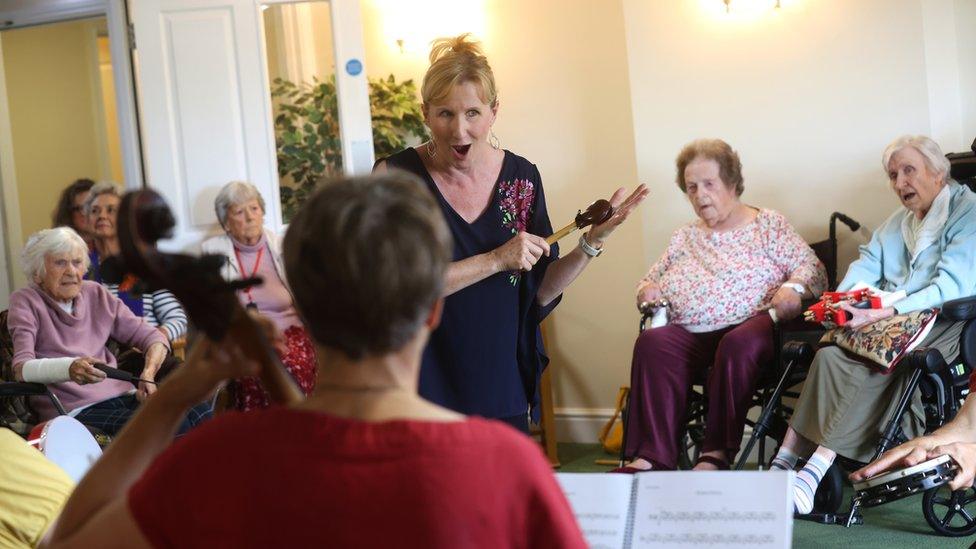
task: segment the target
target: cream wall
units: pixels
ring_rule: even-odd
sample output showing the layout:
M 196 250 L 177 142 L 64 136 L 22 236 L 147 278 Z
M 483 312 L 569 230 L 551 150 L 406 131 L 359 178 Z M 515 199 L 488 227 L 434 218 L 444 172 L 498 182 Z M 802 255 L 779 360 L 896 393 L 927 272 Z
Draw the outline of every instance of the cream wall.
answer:
M 962 109 L 962 136 L 968 146 L 976 137 L 976 0 L 956 0 L 954 6 L 960 77 Z
M 98 66 L 95 27 L 88 20 L 3 31 L 2 48 L 14 151 L 14 160 L 20 206 L 22 238 L 26 239 L 31 233 L 50 226 L 52 214 L 61 190 L 78 177 L 106 178 L 111 175 L 102 171 L 97 118 L 101 100 L 96 70 Z
M 637 180 L 621 3 L 598 0 L 538 0 L 531 2 L 500 0 L 488 3 L 485 13 L 483 40 L 498 83 L 500 108 L 495 131 L 504 147 L 530 159 L 541 169 L 551 222 L 557 227 L 571 222 L 577 210 L 599 197 L 608 197 L 619 186 L 635 187 Z M 556 403 L 564 412 L 587 414 L 590 408 L 610 406 L 618 385 L 625 383 L 637 321 L 631 289 L 646 267 L 641 244 L 641 212 L 614 234 L 605 254 L 593 262 L 569 290 L 549 322 L 547 336 L 554 374 Z M 401 54 L 390 37 L 384 35 L 382 4 L 374 0 L 363 1 L 367 72 L 372 76 L 395 75 L 417 79 L 418 86 L 427 66 L 426 51 L 411 51 Z M 567 237 L 562 244 L 569 248 L 575 246 L 575 238 Z
M 747 202 L 783 211 L 807 240 L 826 239 L 829 213 L 841 210 L 873 229 L 898 206 L 880 168 L 880 152 L 891 139 L 903 133 L 932 133 L 934 116 L 956 136 L 973 133 L 975 59 L 973 38 L 966 34 L 976 2 L 961 0 L 783 0 L 783 9 L 756 17 L 723 16 L 719 0 L 534 1 L 498 0 L 484 3 L 484 28 L 481 33 L 500 88 L 500 115 L 495 129 L 503 145 L 540 165 L 554 226 L 568 222 L 575 210 L 620 185 L 649 184 L 652 193 L 646 204 L 609 242 L 607 253 L 592 264 L 569 290 L 549 322 L 549 349 L 553 359 L 557 412 L 563 436 L 594 438 L 598 418 L 608 413 L 618 386 L 627 383 L 638 318 L 633 303 L 633 285 L 664 248 L 673 229 L 693 218 L 692 212 L 674 184 L 673 160 L 682 145 L 697 137 L 723 137 L 739 150 L 744 164 Z M 388 11 L 383 0 L 363 0 L 367 73 L 420 79 L 428 63 L 423 49 L 397 50 L 383 22 Z M 866 235 L 840 229 L 842 273 Z M 954 81 L 959 90 L 930 89 L 929 81 L 941 75 Z M 926 55 L 950 50 L 953 63 L 927 64 Z M 936 31 L 947 24 L 956 26 L 951 36 Z M 955 97 L 953 104 L 941 104 L 942 97 Z M 923 14 L 929 13 L 927 35 Z M 969 122 L 958 122 L 960 111 Z

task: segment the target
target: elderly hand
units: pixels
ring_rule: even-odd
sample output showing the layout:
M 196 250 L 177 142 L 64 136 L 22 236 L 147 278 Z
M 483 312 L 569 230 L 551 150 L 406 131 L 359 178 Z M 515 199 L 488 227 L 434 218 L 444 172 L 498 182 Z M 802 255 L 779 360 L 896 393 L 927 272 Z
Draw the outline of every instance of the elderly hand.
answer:
M 800 294 L 788 287 L 781 287 L 774 295 L 772 299 L 771 304 L 776 313 L 776 318 L 780 321 L 785 321 L 790 320 L 796 317 L 801 313 L 802 307 L 802 302 Z
M 636 296 L 636 303 L 639 308 L 643 302 L 652 303 L 663 298 L 663 294 L 659 285 L 653 282 L 647 282 L 638 288 Z
M 155 393 L 157 389 L 156 384 L 152 383 L 147 383 L 143 381 L 139 381 L 137 388 L 136 397 L 139 402 L 144 402 L 148 398 Z M 142 379 L 149 381 L 154 381 L 154 378 L 143 375 Z
M 549 256 L 550 247 L 544 238 L 524 232 L 520 232 L 501 246 L 489 252 L 495 263 L 498 272 L 513 271 L 529 271 L 543 255 Z
M 895 312 L 894 308 L 890 307 L 879 309 L 861 309 L 854 307 L 846 302 L 841 302 L 838 307 L 851 314 L 851 318 L 847 321 L 846 326 L 852 330 L 857 330 L 874 322 L 894 316 Z
M 81 385 L 101 382 L 106 378 L 106 374 L 102 371 L 94 367 L 93 364 L 101 362 L 97 358 L 89 357 L 82 357 L 73 361 L 69 368 L 69 376 L 71 380 Z
M 948 485 L 953 490 L 960 490 L 973 486 L 976 475 L 976 444 L 970 443 L 955 442 L 950 444 L 940 445 L 931 449 L 927 455 L 927 459 L 933 459 L 943 455 L 948 455 L 958 464 L 958 469 L 954 478 Z
M 608 220 L 598 225 L 592 226 L 587 235 L 587 241 L 595 248 L 601 248 L 605 241 L 618 226 L 625 221 L 635 207 L 645 199 L 649 192 L 644 184 L 639 184 L 630 195 L 625 198 L 626 189 L 622 187 L 617 190 L 609 200 L 614 209 L 614 213 Z

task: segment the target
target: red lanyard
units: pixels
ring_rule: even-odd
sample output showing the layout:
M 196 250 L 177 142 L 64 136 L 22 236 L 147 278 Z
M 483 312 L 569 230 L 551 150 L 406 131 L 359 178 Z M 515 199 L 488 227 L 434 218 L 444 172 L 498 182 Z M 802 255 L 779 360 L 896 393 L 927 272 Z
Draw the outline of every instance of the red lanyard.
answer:
M 265 247 L 263 245 L 259 250 L 251 274 L 246 278 L 253 278 L 256 274 L 260 265 Z M 245 272 L 244 266 L 238 249 L 235 247 L 234 249 L 241 275 L 243 276 Z M 253 306 L 254 304 L 251 294 L 251 288 L 249 287 L 243 290 L 243 291 L 247 296 L 249 306 Z

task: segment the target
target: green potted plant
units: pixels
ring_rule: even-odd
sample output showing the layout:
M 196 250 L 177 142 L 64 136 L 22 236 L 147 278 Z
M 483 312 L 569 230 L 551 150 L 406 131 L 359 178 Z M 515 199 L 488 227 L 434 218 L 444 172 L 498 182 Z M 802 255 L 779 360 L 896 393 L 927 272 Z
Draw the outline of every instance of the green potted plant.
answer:
M 326 81 L 315 80 L 298 84 L 279 78 L 273 81 L 271 91 L 275 114 L 274 122 L 280 190 L 284 221 L 289 221 L 322 176 L 337 176 L 342 174 L 342 160 L 335 81 L 333 76 Z M 388 78 L 368 79 L 375 158 L 387 157 L 413 143 L 425 141 L 428 137 L 415 84 L 409 79 L 398 83 L 392 73 Z

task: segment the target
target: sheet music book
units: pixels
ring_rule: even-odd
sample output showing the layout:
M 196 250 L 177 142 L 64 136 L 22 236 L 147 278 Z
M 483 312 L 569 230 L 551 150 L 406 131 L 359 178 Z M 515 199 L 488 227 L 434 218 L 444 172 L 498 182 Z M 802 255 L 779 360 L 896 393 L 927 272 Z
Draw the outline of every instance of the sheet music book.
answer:
M 632 475 L 597 473 L 557 473 L 557 478 L 572 508 L 585 538 L 592 549 L 671 548 L 685 549 L 693 547 L 717 548 L 734 547 L 789 548 L 792 541 L 794 472 L 763 471 L 709 472 L 667 471 Z

